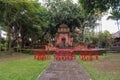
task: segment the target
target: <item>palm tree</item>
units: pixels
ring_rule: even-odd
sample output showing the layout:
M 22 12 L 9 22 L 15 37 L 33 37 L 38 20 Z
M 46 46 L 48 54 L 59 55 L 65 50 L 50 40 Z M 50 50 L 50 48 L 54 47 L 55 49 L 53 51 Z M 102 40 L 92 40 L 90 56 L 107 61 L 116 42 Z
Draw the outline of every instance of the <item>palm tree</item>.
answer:
M 118 29 L 119 32 L 119 23 L 120 15 L 120 11 L 115 10 L 115 12 L 114 10 L 111 14 L 110 12 L 111 16 L 108 16 L 107 20 L 108 19 L 116 20 Z

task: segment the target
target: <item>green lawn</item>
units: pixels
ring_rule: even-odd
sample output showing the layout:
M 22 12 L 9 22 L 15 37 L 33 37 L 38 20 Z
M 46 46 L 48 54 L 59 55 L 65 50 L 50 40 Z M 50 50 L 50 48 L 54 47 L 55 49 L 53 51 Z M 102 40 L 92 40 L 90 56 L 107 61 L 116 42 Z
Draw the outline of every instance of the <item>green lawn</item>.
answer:
M 93 80 L 120 80 L 120 54 L 108 54 L 105 56 L 106 55 L 102 56 L 101 57 L 100 55 L 99 60 L 87 61 L 83 61 L 77 58 L 79 63 L 83 66 L 88 73 L 89 73 Z
M 0 80 L 35 80 L 38 75 L 45 69 L 50 62 L 51 61 L 45 60 L 47 61 L 41 61 L 35 60 L 33 59 L 33 55 L 23 55 L 21 56 L 20 54 L 20 57 L 16 56 L 12 56 L 12 58 L 8 57 L 7 59 L 4 55 L 5 58 L 0 57 L 1 58 L 3 59 L 0 59 Z

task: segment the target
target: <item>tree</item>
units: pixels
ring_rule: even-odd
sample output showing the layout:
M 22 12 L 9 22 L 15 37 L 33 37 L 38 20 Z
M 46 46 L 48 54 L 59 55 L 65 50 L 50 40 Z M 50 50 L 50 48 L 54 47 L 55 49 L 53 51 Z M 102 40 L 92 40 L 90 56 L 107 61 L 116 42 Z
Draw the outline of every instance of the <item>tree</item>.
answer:
M 2 39 L 1 34 L 2 34 L 1 29 L 1 25 L 0 28 L 0 51 L 1 53 L 1 48 L 2 42 L 1 44 Z
M 65 0 L 67 1 L 61 0 L 57 1 L 59 0 L 51 0 L 51 1 L 49 0 L 45 2 L 47 3 L 46 4 L 48 9 L 48 13 L 47 17 L 49 22 L 50 29 L 53 29 L 51 30 L 50 30 L 52 34 L 55 34 L 56 32 L 57 27 L 61 24 L 63 24 L 63 23 L 68 25 L 70 27 L 71 31 L 74 31 L 75 27 L 81 27 L 82 18 L 81 15 L 81 11 L 79 7 L 81 6 L 78 5 L 71 2 L 73 1 L 69 0 Z
M 109 31 L 105 30 L 107 31 L 101 32 L 100 31 L 98 35 L 96 35 L 96 39 L 97 37 L 99 41 L 98 45 L 99 43 L 99 47 L 109 47 L 111 44 L 111 38 L 112 36 Z
M 108 16 L 107 20 L 108 19 L 116 20 L 118 29 L 119 32 L 119 25 L 120 15 L 120 11 L 114 10 L 110 13 L 112 15 Z
M 3 42 L 2 44 L 3 40 L 2 35 L 2 31 L 5 31 L 6 29 L 6 27 L 3 22 L 0 21 L 0 52 L 2 50 L 2 46 Z
M 89 22 L 88 26 L 94 27 L 92 28 L 94 28 L 96 24 L 95 25 L 95 20 L 96 22 L 98 18 L 99 20 L 105 12 L 107 12 L 111 7 L 112 11 L 118 10 L 116 11 L 120 11 L 120 0 L 91 0 L 93 1 L 89 0 L 78 0 L 79 3 L 81 7 L 80 7 L 82 11 L 83 17 L 86 18 L 88 17 L 89 18 L 88 16 L 92 16 L 95 18 L 88 20 Z M 92 22 L 92 26 L 91 25 Z M 118 22 L 117 23 L 118 25 Z
M 96 19 L 97 16 L 91 15 L 87 15 L 85 18 L 83 14 L 84 14 L 82 10 L 80 5 L 78 4 L 73 3 L 72 0 L 58 0 L 60 1 L 56 0 L 46 0 L 46 4 L 48 11 L 47 17 L 48 19 L 49 26 L 49 30 L 53 37 L 54 37 L 55 32 L 56 34 L 57 27 L 61 24 L 67 24 L 70 28 L 71 32 L 74 32 L 74 30 L 76 27 L 80 29 L 81 33 L 78 35 L 82 35 L 82 36 L 78 38 L 82 38 L 78 40 L 81 40 L 83 43 L 84 35 L 84 31 L 85 27 L 94 27 L 94 25 L 96 21 L 97 17 Z M 92 25 L 91 23 L 92 21 Z
M 36 39 L 34 35 L 40 35 L 39 29 L 40 30 L 42 31 L 42 27 L 44 27 L 48 24 L 43 24 L 46 22 L 45 13 L 46 15 L 46 10 L 45 8 L 41 6 L 39 2 L 35 0 L 34 1 L 32 0 L 20 0 L 22 1 L 14 0 L 8 0 L 10 1 L 5 0 L 1 0 L 0 3 L 0 13 L 1 11 L 0 16 L 1 17 L 0 21 L 4 23 L 7 27 L 8 48 L 9 53 L 10 53 L 12 46 L 13 48 L 15 44 L 16 46 L 16 42 L 20 36 L 21 40 L 22 38 L 22 43 L 23 45 L 26 44 L 27 40 L 31 39 L 32 41 L 36 40 L 34 41 L 38 40 L 38 38 Z
M 114 9 L 118 8 L 120 4 L 120 0 L 92 0 L 94 1 L 88 0 L 78 0 L 80 4 L 84 14 L 85 14 L 85 16 L 90 14 L 97 15 L 98 15 L 98 16 L 104 12 L 105 12 L 111 8 Z

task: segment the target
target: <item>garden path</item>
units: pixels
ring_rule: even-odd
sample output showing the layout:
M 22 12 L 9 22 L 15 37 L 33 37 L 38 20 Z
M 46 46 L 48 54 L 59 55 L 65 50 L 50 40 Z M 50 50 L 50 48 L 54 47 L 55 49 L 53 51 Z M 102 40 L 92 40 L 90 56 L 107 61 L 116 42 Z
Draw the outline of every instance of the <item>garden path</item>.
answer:
M 92 80 L 90 76 L 89 75 L 81 65 L 75 60 L 68 61 L 70 60 L 62 61 L 57 61 L 53 60 L 46 70 L 39 76 L 38 77 L 36 80 Z

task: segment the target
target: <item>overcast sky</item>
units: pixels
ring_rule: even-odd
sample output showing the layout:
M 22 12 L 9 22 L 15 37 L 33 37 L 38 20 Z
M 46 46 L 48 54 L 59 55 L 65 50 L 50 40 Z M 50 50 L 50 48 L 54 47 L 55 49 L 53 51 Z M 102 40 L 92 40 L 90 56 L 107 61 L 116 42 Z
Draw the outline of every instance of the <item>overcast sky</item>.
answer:
M 108 15 L 106 15 L 102 17 L 102 30 L 105 31 L 103 30 L 108 30 L 109 32 L 114 33 L 118 31 L 118 28 L 115 20 L 110 20 L 112 19 L 107 20 Z

